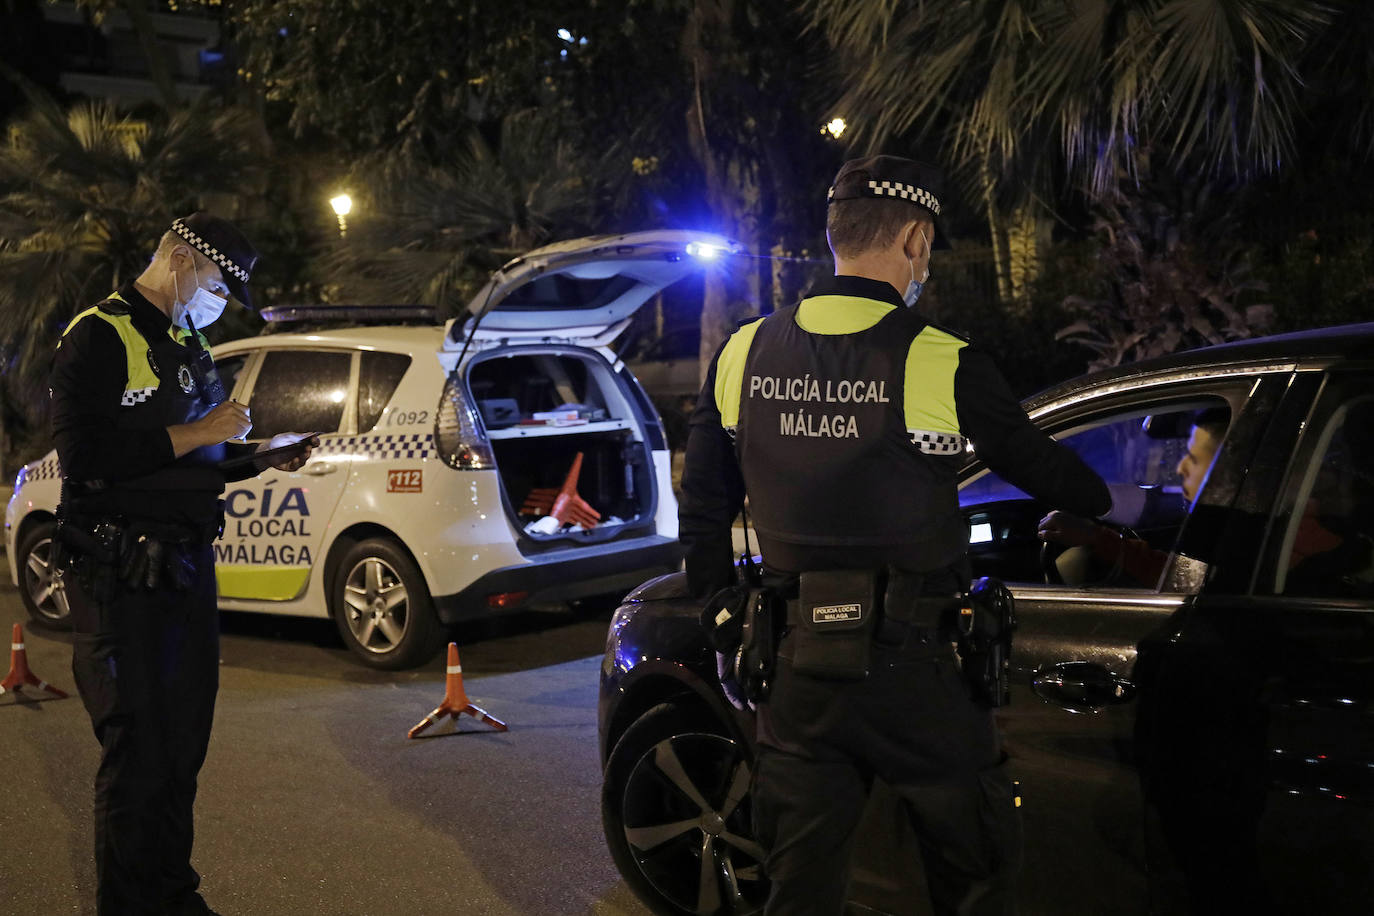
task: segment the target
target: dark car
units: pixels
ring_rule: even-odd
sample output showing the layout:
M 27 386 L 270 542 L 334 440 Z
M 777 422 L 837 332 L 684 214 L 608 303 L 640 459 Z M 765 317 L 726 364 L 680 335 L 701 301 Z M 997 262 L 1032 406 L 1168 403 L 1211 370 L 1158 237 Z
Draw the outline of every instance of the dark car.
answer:
M 1120 506 L 1135 504 L 1122 536 L 1154 558 L 1158 577 L 1144 582 L 1085 548 L 1049 549 L 1037 538 L 1037 523 L 1049 510 L 970 459 L 959 478 L 975 574 L 1002 578 L 1014 593 L 1019 624 L 1012 659 L 1012 703 L 996 712 L 1022 793 L 1026 839 L 1020 899 L 1026 914 L 1193 912 L 1369 913 L 1374 905 L 1374 467 L 1374 323 L 1239 342 L 1113 369 L 1063 384 L 1025 403 L 1035 423 L 1078 452 L 1113 486 Z M 650 580 L 628 596 L 612 618 L 602 670 L 599 722 L 604 769 L 603 815 L 608 845 L 627 882 L 658 913 L 747 913 L 758 909 L 768 893 L 750 815 L 751 716 L 727 705 L 716 682 L 714 658 L 699 626 L 700 602 L 688 598 L 681 573 Z M 879 784 L 872 795 L 853 859 L 851 900 L 880 913 L 928 911 L 913 840 L 891 794 Z M 1219 407 L 1230 423 L 1202 489 L 1189 505 L 1175 472 L 1194 416 Z

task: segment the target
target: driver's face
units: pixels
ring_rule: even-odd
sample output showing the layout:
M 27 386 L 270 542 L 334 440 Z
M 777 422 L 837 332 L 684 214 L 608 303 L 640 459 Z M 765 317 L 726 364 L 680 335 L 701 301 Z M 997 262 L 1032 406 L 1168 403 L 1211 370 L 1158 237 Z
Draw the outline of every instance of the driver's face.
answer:
M 1216 455 L 1219 444 L 1211 434 L 1202 428 L 1194 426 L 1188 441 L 1188 450 L 1177 465 L 1176 472 L 1180 475 L 1183 494 L 1190 503 L 1194 501 Z

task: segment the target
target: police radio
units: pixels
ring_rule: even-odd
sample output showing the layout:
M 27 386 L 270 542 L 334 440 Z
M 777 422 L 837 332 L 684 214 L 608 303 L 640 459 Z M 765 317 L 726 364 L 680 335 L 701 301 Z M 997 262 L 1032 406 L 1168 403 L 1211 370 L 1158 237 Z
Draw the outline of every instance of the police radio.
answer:
M 202 400 L 208 408 L 212 409 L 227 399 L 227 394 L 217 369 L 209 352 L 205 349 L 188 313 L 185 319 L 190 336 L 187 344 L 192 353 L 191 368 Z

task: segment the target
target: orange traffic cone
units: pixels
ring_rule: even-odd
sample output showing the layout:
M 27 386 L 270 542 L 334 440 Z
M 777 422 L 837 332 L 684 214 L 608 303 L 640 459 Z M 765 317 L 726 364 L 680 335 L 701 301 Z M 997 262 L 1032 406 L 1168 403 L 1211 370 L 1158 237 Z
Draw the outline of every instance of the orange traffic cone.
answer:
M 531 490 L 521 508 L 521 514 L 552 516 L 562 523 L 580 524 L 583 528 L 590 529 L 595 527 L 602 517 L 576 492 L 583 456 L 583 452 L 577 452 L 561 489 L 539 488 Z
M 58 697 L 68 697 L 67 693 L 42 681 L 31 672 L 28 666 L 21 625 L 17 623 L 13 625 L 11 661 L 9 673 L 0 684 L 0 695 L 9 690 L 19 693 L 26 685 L 45 690 Z
M 549 514 L 561 522 L 579 524 L 588 529 L 595 527 L 601 517 L 576 491 L 583 457 L 583 452 L 577 452 L 573 462 Z
M 491 716 L 484 710 L 472 704 L 465 693 L 462 680 L 462 671 L 456 642 L 450 642 L 448 648 L 446 687 L 445 696 L 440 706 L 413 727 L 408 733 L 407 738 L 413 738 L 446 716 L 450 716 L 456 721 L 460 715 L 466 713 L 493 727 L 497 731 L 507 731 L 508 727 L 505 723 Z

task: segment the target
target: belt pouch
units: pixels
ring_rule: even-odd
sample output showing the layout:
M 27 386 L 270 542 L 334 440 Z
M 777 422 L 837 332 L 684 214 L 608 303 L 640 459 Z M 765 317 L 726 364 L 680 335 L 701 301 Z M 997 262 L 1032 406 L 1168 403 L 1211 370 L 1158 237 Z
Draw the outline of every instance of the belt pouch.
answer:
M 827 570 L 801 573 L 799 605 L 793 639 L 792 655 L 794 671 L 813 677 L 836 680 L 863 680 L 869 674 L 872 631 L 878 615 L 879 572 L 875 570 Z

